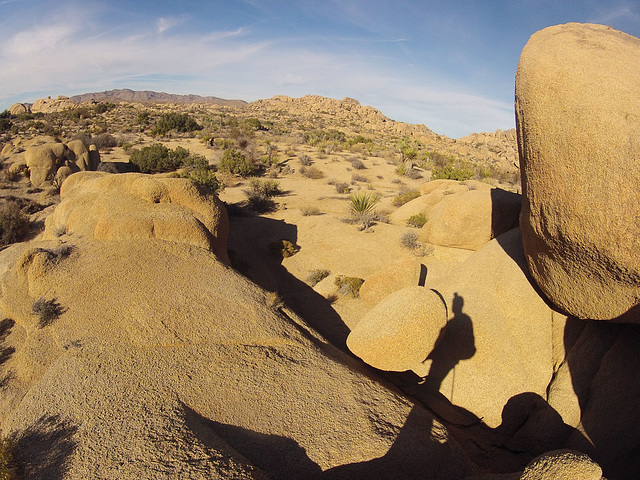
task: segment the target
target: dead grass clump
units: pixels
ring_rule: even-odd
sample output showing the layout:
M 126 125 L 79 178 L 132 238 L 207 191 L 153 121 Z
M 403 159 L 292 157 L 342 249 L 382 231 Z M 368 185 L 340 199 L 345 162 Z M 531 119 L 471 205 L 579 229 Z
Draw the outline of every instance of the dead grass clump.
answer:
M 352 178 L 352 182 L 363 182 L 368 183 L 371 181 L 365 176 L 360 174 L 354 173 L 351 178 Z
M 28 216 L 23 213 L 19 205 L 16 201 L 9 201 L 0 205 L 0 249 L 10 244 L 24 240 L 30 229 L 30 221 Z
M 346 194 L 350 193 L 350 188 L 348 183 L 344 182 L 335 182 L 334 185 L 337 193 L 344 194 Z
M 316 206 L 305 206 L 300 209 L 303 216 L 310 216 L 321 215 L 323 212 Z
M 303 166 L 300 170 L 301 173 L 306 177 L 312 179 L 321 179 L 325 176 L 323 172 L 316 167 L 314 166 L 309 167 L 305 167 Z
M 354 169 L 364 169 L 366 168 L 364 164 L 360 159 L 356 158 L 352 158 L 350 161 L 351 165 Z
M 418 241 L 418 234 L 414 232 L 406 232 L 401 236 L 400 241 L 401 245 L 406 248 L 412 251 L 414 255 L 422 257 L 425 256 L 429 256 L 434 253 L 434 249 L 433 245 L 425 245 Z
M 313 287 L 325 278 L 326 278 L 330 275 L 330 271 L 325 269 L 317 269 L 310 272 L 306 280 L 309 285 Z

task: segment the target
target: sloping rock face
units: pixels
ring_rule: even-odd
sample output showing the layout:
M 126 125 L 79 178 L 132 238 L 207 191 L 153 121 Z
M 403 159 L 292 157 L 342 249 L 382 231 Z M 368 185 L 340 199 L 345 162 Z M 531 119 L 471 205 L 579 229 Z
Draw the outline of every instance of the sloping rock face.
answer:
M 267 293 L 222 263 L 209 249 L 191 243 L 188 236 L 168 238 L 119 235 L 101 236 L 93 233 L 98 225 L 107 223 L 101 212 L 115 206 L 115 202 L 98 203 L 107 192 L 124 203 L 156 193 L 162 209 L 165 196 L 180 191 L 162 178 L 121 175 L 78 174 L 72 175 L 62 187 L 63 200 L 41 239 L 13 246 L 0 253 L 0 308 L 7 319 L 2 324 L 2 345 L 0 415 L 2 431 L 13 438 L 27 478 L 117 478 L 121 479 L 210 478 L 423 478 L 457 479 L 477 472 L 445 428 L 426 411 L 362 372 L 360 365 L 334 348 L 291 312 L 273 306 Z M 145 220 L 140 212 L 133 221 Z M 195 205 L 189 215 L 198 215 Z
M 605 26 L 586 24 L 566 24 L 547 28 L 533 35 L 522 52 L 516 79 L 516 112 L 524 199 L 521 220 L 524 246 L 531 273 L 546 296 L 561 309 L 579 318 L 605 320 L 617 319 L 640 324 L 640 260 L 636 253 L 640 248 L 640 115 L 640 40 Z
M 31 110 L 28 104 L 20 103 L 14 103 L 8 110 L 11 115 L 19 115 L 27 113 Z

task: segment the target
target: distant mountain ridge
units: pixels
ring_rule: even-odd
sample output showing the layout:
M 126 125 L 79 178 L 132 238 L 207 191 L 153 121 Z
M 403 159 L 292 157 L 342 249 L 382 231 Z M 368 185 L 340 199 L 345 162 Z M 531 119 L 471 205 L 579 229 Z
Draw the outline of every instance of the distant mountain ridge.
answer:
M 237 107 L 242 107 L 248 104 L 243 100 L 231 100 L 210 96 L 169 94 L 164 92 L 146 91 L 136 91 L 129 89 L 114 89 L 102 92 L 87 93 L 70 97 L 70 99 L 78 103 L 88 102 L 92 100 L 99 101 L 114 101 L 166 103 L 197 103 L 223 105 Z

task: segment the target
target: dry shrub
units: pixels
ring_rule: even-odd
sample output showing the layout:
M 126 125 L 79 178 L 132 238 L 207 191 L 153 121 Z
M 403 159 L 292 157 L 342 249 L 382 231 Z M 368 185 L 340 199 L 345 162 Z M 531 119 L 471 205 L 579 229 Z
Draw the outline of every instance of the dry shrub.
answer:
M 310 216 L 321 215 L 322 211 L 316 206 L 305 206 L 300 209 L 303 216 Z
M 0 205 L 0 249 L 10 244 L 24 240 L 30 229 L 30 221 L 28 216 L 23 213 L 19 205 L 16 201 L 9 201 Z
M 323 172 L 316 167 L 312 166 L 310 167 L 302 167 L 300 170 L 303 175 L 308 178 L 313 179 L 321 179 L 325 176 Z
M 330 271 L 325 269 L 318 269 L 311 271 L 307 277 L 307 283 L 313 287 L 325 278 L 326 278 L 330 275 Z
M 269 248 L 273 254 L 282 259 L 287 258 L 292 256 L 300 250 L 300 247 L 292 242 L 286 239 L 282 239 L 269 244 Z
M 334 282 L 337 287 L 339 292 L 343 295 L 350 295 L 354 298 L 359 297 L 359 291 L 364 282 L 364 279 L 356 277 L 342 276 L 337 276 Z
M 417 198 L 421 195 L 419 191 L 415 190 L 408 190 L 401 192 L 395 196 L 392 202 L 393 206 L 401 206 L 416 198 Z

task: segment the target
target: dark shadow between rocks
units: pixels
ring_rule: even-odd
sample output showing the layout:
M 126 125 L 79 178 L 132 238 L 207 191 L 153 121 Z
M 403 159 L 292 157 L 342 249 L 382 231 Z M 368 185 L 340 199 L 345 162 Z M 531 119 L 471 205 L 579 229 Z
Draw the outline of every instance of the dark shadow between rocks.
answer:
M 348 353 L 346 339 L 350 331 L 325 297 L 287 271 L 281 263 L 282 257 L 274 253 L 270 245 L 282 240 L 287 240 L 297 245 L 297 226 L 282 221 L 255 215 L 243 215 L 231 214 L 228 248 L 232 266 L 239 272 L 266 290 L 276 292 L 287 306 L 335 346 Z M 237 212 L 238 208 L 231 207 L 231 212 Z
M 22 478 L 33 480 L 55 480 L 64 478 L 68 470 L 67 461 L 76 448 L 76 443 L 73 438 L 77 430 L 76 426 L 56 415 L 43 416 L 34 424 L 25 430 L 14 434 L 10 438 L 14 446 L 14 451 Z

